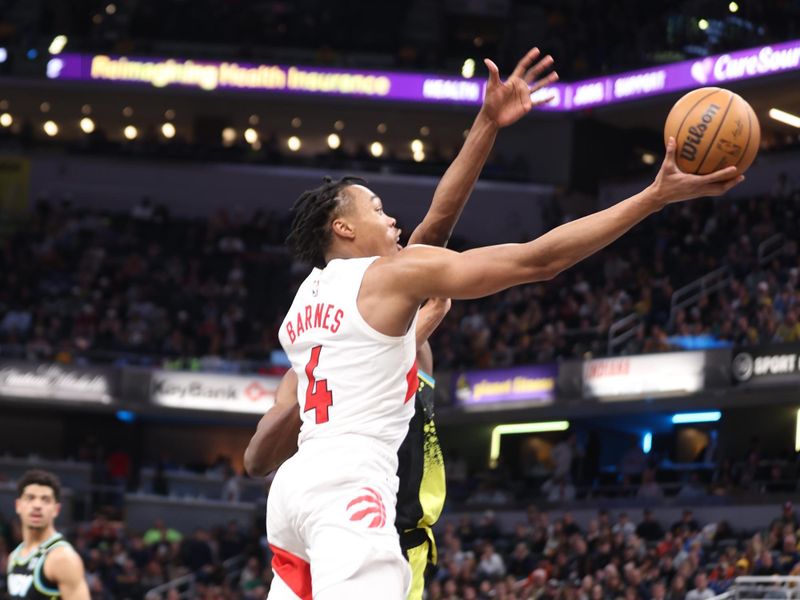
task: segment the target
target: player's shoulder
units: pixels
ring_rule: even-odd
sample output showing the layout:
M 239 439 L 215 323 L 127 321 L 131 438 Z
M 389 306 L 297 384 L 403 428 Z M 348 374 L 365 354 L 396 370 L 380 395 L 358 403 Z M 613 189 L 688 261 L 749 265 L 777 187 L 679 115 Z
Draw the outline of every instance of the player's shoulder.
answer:
M 53 544 L 47 553 L 45 565 L 46 576 L 56 581 L 63 577 L 83 570 L 83 562 L 79 554 L 68 541 L 62 539 Z

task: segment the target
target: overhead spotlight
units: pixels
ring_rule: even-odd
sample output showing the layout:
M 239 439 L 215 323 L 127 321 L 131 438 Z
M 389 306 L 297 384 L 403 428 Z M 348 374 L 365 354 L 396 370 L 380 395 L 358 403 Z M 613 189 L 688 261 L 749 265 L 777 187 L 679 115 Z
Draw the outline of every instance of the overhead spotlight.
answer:
M 476 63 L 474 59 L 468 58 L 463 62 L 461 73 L 464 78 L 471 78 L 474 76 L 475 72 Z
M 133 108 L 130 106 L 125 106 L 122 111 L 123 116 L 127 118 L 129 118 L 133 116 L 134 112 Z
M 337 120 L 334 124 L 334 128 L 338 131 L 342 131 L 345 127 L 345 122 L 341 120 Z
M 65 35 L 59 35 L 54 38 L 49 46 L 48 50 L 51 55 L 57 55 L 61 53 L 64 49 L 66 45 L 68 40 Z
M 483 38 L 478 36 L 473 39 L 473 42 L 474 46 L 478 48 L 483 46 L 484 42 Z
M 0 100 L 0 110 L 6 111 L 9 107 L 9 103 L 8 100 L 4 99 L 2 100 Z
M 327 143 L 330 149 L 335 150 L 339 148 L 341 144 L 341 140 L 339 135 L 335 133 L 331 133 L 327 138 Z
M 45 101 L 40 104 L 40 111 L 43 113 L 47 113 L 50 111 L 51 107 L 50 103 L 46 101 Z
M 94 14 L 92 18 L 92 23 L 96 25 L 100 25 L 103 21 L 103 16 L 100 14 Z
M 26 55 L 29 60 L 34 60 L 38 57 L 39 53 L 37 52 L 39 51 L 34 48 L 32 48 L 27 51 Z
M 254 128 L 249 128 L 245 130 L 244 135 L 245 140 L 250 144 L 256 143 L 259 139 L 259 134 Z
M 700 19 L 698 22 L 698 28 L 702 31 L 703 31 L 707 30 L 709 26 L 709 22 L 705 19 Z
M 377 127 L 377 132 L 381 134 L 385 134 L 386 133 L 388 129 L 386 124 L 384 123 L 379 123 Z
M 430 128 L 427 126 L 422 126 L 420 129 L 420 135 L 422 135 L 424 137 L 428 136 L 430 133 Z
M 656 162 L 656 157 L 653 153 L 646 152 L 642 154 L 641 159 L 644 164 L 648 165 L 652 165 Z
M 85 116 L 87 116 L 91 114 L 92 113 L 92 109 L 91 105 L 87 104 L 84 104 L 81 109 L 81 114 Z
M 383 155 L 384 149 L 383 145 L 379 142 L 375 141 L 370 146 L 370 152 L 373 157 L 379 157 Z
M 291 121 L 291 126 L 294 128 L 300 128 L 302 125 L 302 120 L 298 117 L 294 117 Z
M 166 122 L 162 124 L 161 129 L 162 134 L 165 138 L 170 139 L 174 138 L 176 134 L 176 129 L 174 125 L 170 122 Z
M 6 128 L 10 127 L 13 123 L 13 118 L 11 114 L 7 112 L 0 115 L 0 126 Z
M 422 141 L 418 139 L 414 139 L 411 143 L 410 145 L 412 152 L 416 153 L 421 152 L 422 152 L 424 148 L 423 143 Z
M 124 128 L 123 132 L 124 136 L 127 140 L 134 140 L 138 135 L 138 131 L 136 127 L 132 125 L 129 125 Z
M 86 134 L 92 134 L 95 130 L 95 123 L 90 117 L 85 117 L 80 120 L 80 127 L 82 131 Z
M 258 115 L 253 114 L 252 116 L 251 114 L 248 120 L 249 124 L 253 126 L 258 125 L 260 121 L 260 119 Z
M 105 10 L 106 14 L 110 15 L 114 15 L 116 13 L 117 9 L 116 5 L 112 3 L 109 3 L 105 8 Z
M 425 155 L 424 151 L 419 150 L 421 151 L 415 151 L 413 154 L 413 160 L 416 162 L 423 162 L 425 159 Z
M 44 132 L 50 137 L 53 137 L 57 135 L 59 131 L 58 125 L 52 120 L 49 120 L 44 123 L 43 128 Z
M 4 47 L 0 47 L 0 64 L 4 63 L 7 61 L 8 57 L 8 50 Z
M 296 136 L 291 136 L 287 141 L 288 148 L 293 152 L 297 152 L 301 147 L 302 144 L 300 138 Z
M 222 136 L 222 142 L 224 146 L 228 147 L 232 146 L 235 142 L 236 138 L 236 130 L 231 127 L 227 127 L 222 130 L 221 138 Z
M 769 109 L 769 116 L 773 119 L 788 125 L 798 128 L 800 128 L 800 117 L 791 113 L 780 110 L 776 108 Z
M 167 109 L 164 114 L 164 118 L 170 121 L 174 119 L 176 115 L 176 113 L 174 109 Z
M 261 141 L 257 139 L 254 143 L 251 144 L 251 148 L 255 151 L 259 151 L 262 147 L 262 145 Z
M 733 1 L 731 1 L 728 6 L 728 8 L 731 13 L 735 13 L 739 11 L 739 6 L 737 2 Z

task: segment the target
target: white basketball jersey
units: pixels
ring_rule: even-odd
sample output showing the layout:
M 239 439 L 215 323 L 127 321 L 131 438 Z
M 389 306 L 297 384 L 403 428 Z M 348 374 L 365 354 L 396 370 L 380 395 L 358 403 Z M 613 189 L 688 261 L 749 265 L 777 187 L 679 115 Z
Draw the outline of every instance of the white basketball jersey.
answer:
M 414 411 L 414 395 L 417 389 L 415 321 L 403 337 L 386 336 L 369 326 L 357 310 L 357 298 L 365 271 L 378 257 L 333 260 L 323 269 L 314 269 L 300 287 L 290 309 L 281 326 L 279 339 L 298 377 L 298 399 L 302 421 L 299 443 L 326 438 L 334 438 L 349 434 L 367 436 L 387 445 L 396 453 L 407 433 L 409 423 Z

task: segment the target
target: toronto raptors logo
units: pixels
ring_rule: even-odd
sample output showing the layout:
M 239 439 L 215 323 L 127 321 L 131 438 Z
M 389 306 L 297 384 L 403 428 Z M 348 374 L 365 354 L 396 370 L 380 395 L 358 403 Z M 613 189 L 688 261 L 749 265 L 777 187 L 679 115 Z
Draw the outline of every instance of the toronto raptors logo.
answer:
M 384 526 L 386 522 L 386 511 L 380 494 L 368 486 L 361 489 L 367 493 L 356 497 L 348 503 L 346 510 L 349 511 L 353 508 L 357 509 L 350 516 L 350 521 L 360 521 L 371 515 L 373 517 L 368 526 L 370 528 L 376 528 Z

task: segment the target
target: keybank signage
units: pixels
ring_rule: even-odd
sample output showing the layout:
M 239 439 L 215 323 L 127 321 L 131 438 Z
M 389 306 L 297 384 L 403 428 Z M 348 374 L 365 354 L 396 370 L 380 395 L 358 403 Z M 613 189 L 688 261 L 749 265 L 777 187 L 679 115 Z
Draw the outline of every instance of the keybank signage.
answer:
M 49 364 L 0 363 L 0 396 L 9 397 L 85 401 L 107 404 L 112 402 L 112 386 L 114 377 L 112 372 L 108 370 L 71 367 Z
M 745 385 L 795 385 L 800 384 L 800 344 L 788 344 L 745 348 L 741 348 L 734 352 L 731 368 L 732 377 L 735 383 Z
M 47 78 L 54 79 L 88 81 L 115 84 L 145 85 L 159 88 L 177 86 L 205 91 L 230 90 L 346 97 L 403 102 L 480 105 L 485 91 L 485 81 L 480 78 L 469 79 L 428 74 L 327 68 L 295 65 L 262 64 L 166 58 L 101 55 L 67 53 L 51 58 L 47 66 Z M 552 97 L 551 101 L 539 110 L 566 111 L 579 110 L 668 93 L 799 70 L 800 66 L 800 39 L 789 42 L 764 46 L 571 83 L 557 83 L 536 92 L 534 99 Z
M 151 380 L 151 399 L 154 404 L 174 408 L 241 413 L 262 414 L 274 405 L 276 391 L 281 378 L 275 377 L 223 375 L 213 374 L 163 371 L 154 371 Z

